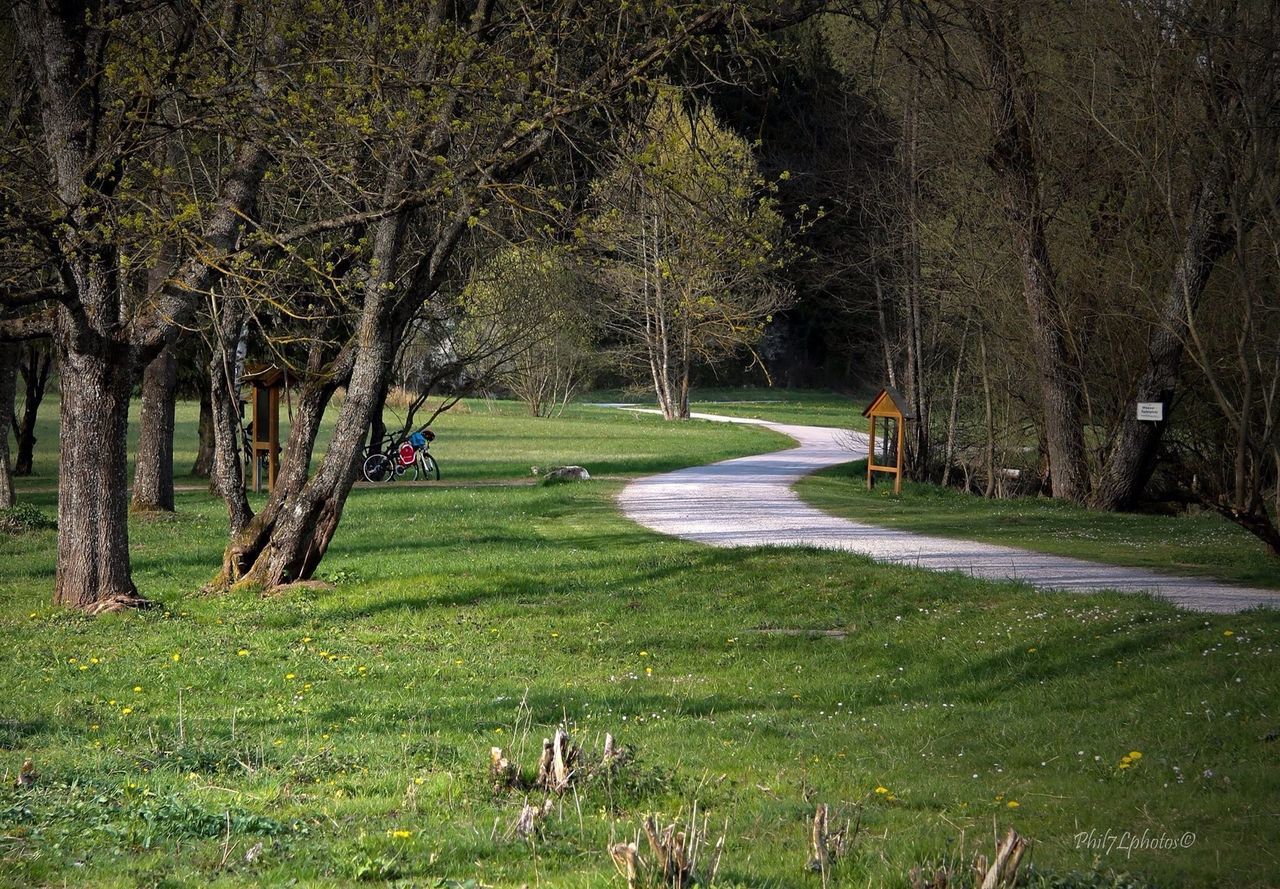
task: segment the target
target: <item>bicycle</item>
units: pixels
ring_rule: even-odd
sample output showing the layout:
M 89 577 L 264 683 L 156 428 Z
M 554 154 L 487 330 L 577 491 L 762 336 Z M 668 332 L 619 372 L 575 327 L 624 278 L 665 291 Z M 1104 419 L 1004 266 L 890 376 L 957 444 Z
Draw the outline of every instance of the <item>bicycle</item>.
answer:
M 391 482 L 403 477 L 415 482 L 420 477 L 426 480 L 440 480 L 440 469 L 438 461 L 429 451 L 429 444 L 436 437 L 429 428 L 423 427 L 401 441 L 395 435 L 384 436 L 379 448 L 367 448 L 362 470 L 364 477 L 372 483 Z

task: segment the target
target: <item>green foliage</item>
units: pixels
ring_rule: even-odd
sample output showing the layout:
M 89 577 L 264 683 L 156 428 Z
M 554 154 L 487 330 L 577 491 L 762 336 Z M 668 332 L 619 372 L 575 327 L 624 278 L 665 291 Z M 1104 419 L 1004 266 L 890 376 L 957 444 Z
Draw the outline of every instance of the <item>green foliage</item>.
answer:
M 8 508 L 0 509 L 0 534 L 8 534 L 13 535 L 36 531 L 55 529 L 57 525 L 56 519 L 52 518 L 29 502 L 19 502 Z
M 783 220 L 772 186 L 758 174 L 751 146 L 719 123 L 708 106 L 672 88 L 656 91 L 647 117 L 625 143 L 611 170 L 592 186 L 593 212 L 582 235 L 597 257 L 596 268 L 605 293 L 598 309 L 617 342 L 621 364 L 642 379 L 660 378 L 660 402 L 672 395 L 678 377 L 687 383 L 689 368 L 695 361 L 712 362 L 740 348 L 755 346 L 773 312 L 789 303 L 790 293 L 776 278 L 788 253 Z

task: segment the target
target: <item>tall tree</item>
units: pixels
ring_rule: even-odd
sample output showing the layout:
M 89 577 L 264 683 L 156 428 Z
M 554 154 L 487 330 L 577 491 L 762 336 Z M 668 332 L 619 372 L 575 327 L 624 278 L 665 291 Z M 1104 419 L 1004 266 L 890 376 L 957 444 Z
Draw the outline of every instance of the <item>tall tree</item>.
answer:
M 54 601 L 96 612 L 141 603 L 129 569 L 125 480 L 128 405 L 136 368 L 147 365 L 223 272 L 222 258 L 234 250 L 244 220 L 251 217 L 267 157 L 262 145 L 242 140 L 211 195 L 187 189 L 181 212 L 159 221 L 144 210 L 157 178 L 168 178 L 165 170 L 154 173 L 146 147 L 157 139 L 179 137 L 156 112 L 190 93 L 222 92 L 223 106 L 236 105 L 232 93 L 210 82 L 201 31 L 215 26 L 195 9 L 164 6 L 137 9 L 93 2 L 53 5 L 33 0 L 12 4 L 15 27 L 35 91 L 27 163 L 43 172 L 32 201 L 24 210 L 50 251 L 57 284 L 47 293 L 47 307 L 0 328 L 0 337 L 37 329 L 51 336 L 61 376 L 61 409 L 58 554 Z M 146 288 L 146 256 L 156 243 L 189 236 L 202 249 L 185 252 L 171 275 Z M 233 45 L 242 41 L 237 33 L 219 33 L 218 38 Z M 234 79 L 252 87 L 251 72 L 240 70 Z M 228 26 L 237 30 L 242 22 L 231 15 Z
M 1001 191 L 1021 272 L 1043 413 L 1044 438 L 1049 458 L 1053 496 L 1081 503 L 1088 494 L 1088 475 L 1084 443 L 1083 378 L 1079 355 L 1073 353 L 1067 319 L 1058 294 L 1059 283 L 1051 255 L 1037 141 L 1035 85 L 1031 82 L 1024 55 L 1020 4 L 1011 0 L 983 0 L 965 6 L 964 12 L 973 29 L 983 58 L 990 105 L 991 146 L 988 160 Z
M 749 144 L 721 126 L 707 106 L 686 107 L 678 91 L 660 90 L 645 121 L 625 145 L 613 168 L 593 187 L 594 214 L 586 230 L 597 254 L 604 294 L 600 304 L 605 323 L 618 343 L 624 367 L 642 371 L 653 387 L 665 419 L 688 419 L 691 372 L 696 362 L 709 362 L 758 343 L 765 323 L 789 301 L 789 294 L 773 277 L 780 265 L 784 232 L 777 204 L 759 175 Z

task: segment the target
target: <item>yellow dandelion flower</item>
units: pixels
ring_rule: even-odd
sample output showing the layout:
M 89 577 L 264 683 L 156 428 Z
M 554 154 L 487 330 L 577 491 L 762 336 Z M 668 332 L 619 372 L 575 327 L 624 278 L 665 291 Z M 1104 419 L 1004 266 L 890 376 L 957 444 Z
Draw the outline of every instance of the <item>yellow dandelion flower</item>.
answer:
M 1229 637 L 1234 635 L 1233 631 L 1228 629 L 1223 632 L 1223 636 Z
M 131 707 L 125 707 L 121 709 L 121 714 L 126 716 L 132 713 L 133 711 Z
M 247 656 L 251 653 L 247 648 L 241 648 L 237 650 L 237 655 L 242 657 Z
M 181 660 L 181 656 L 180 652 L 174 652 L 172 656 L 172 662 L 178 662 Z
M 653 673 L 653 668 L 649 667 L 645 668 L 646 675 L 652 675 Z
M 641 650 L 638 655 L 642 657 L 647 657 L 649 653 L 645 650 Z
M 888 794 L 889 792 L 887 788 L 883 786 L 877 786 L 875 789 L 875 793 L 883 795 L 884 794 Z
M 1118 768 L 1122 770 L 1130 768 L 1131 763 L 1127 761 L 1123 761 L 1119 764 Z
M 400 829 L 390 830 L 389 833 L 392 837 L 399 839 L 408 839 L 411 835 L 411 831 Z
M 292 680 L 296 678 L 296 674 L 292 673 L 288 673 L 284 676 L 286 680 Z
M 1134 750 L 1136 751 L 1131 751 L 1128 755 L 1129 759 L 1135 761 L 1141 759 L 1143 755 L 1142 752 Z
M 302 640 L 303 644 L 312 642 L 312 637 L 308 636 L 304 636 Z
M 1018 808 L 1021 804 L 1016 800 L 1009 800 L 1006 805 L 1009 809 Z
M 134 686 L 133 688 L 133 692 L 136 693 L 141 693 L 144 689 L 140 686 Z

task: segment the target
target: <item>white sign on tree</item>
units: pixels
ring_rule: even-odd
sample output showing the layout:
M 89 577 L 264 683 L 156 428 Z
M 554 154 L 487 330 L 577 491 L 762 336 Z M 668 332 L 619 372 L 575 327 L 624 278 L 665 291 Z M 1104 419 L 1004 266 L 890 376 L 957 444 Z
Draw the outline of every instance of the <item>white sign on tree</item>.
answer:
M 1160 402 L 1137 403 L 1137 419 L 1141 421 L 1146 421 L 1159 422 L 1164 420 L 1164 405 Z

